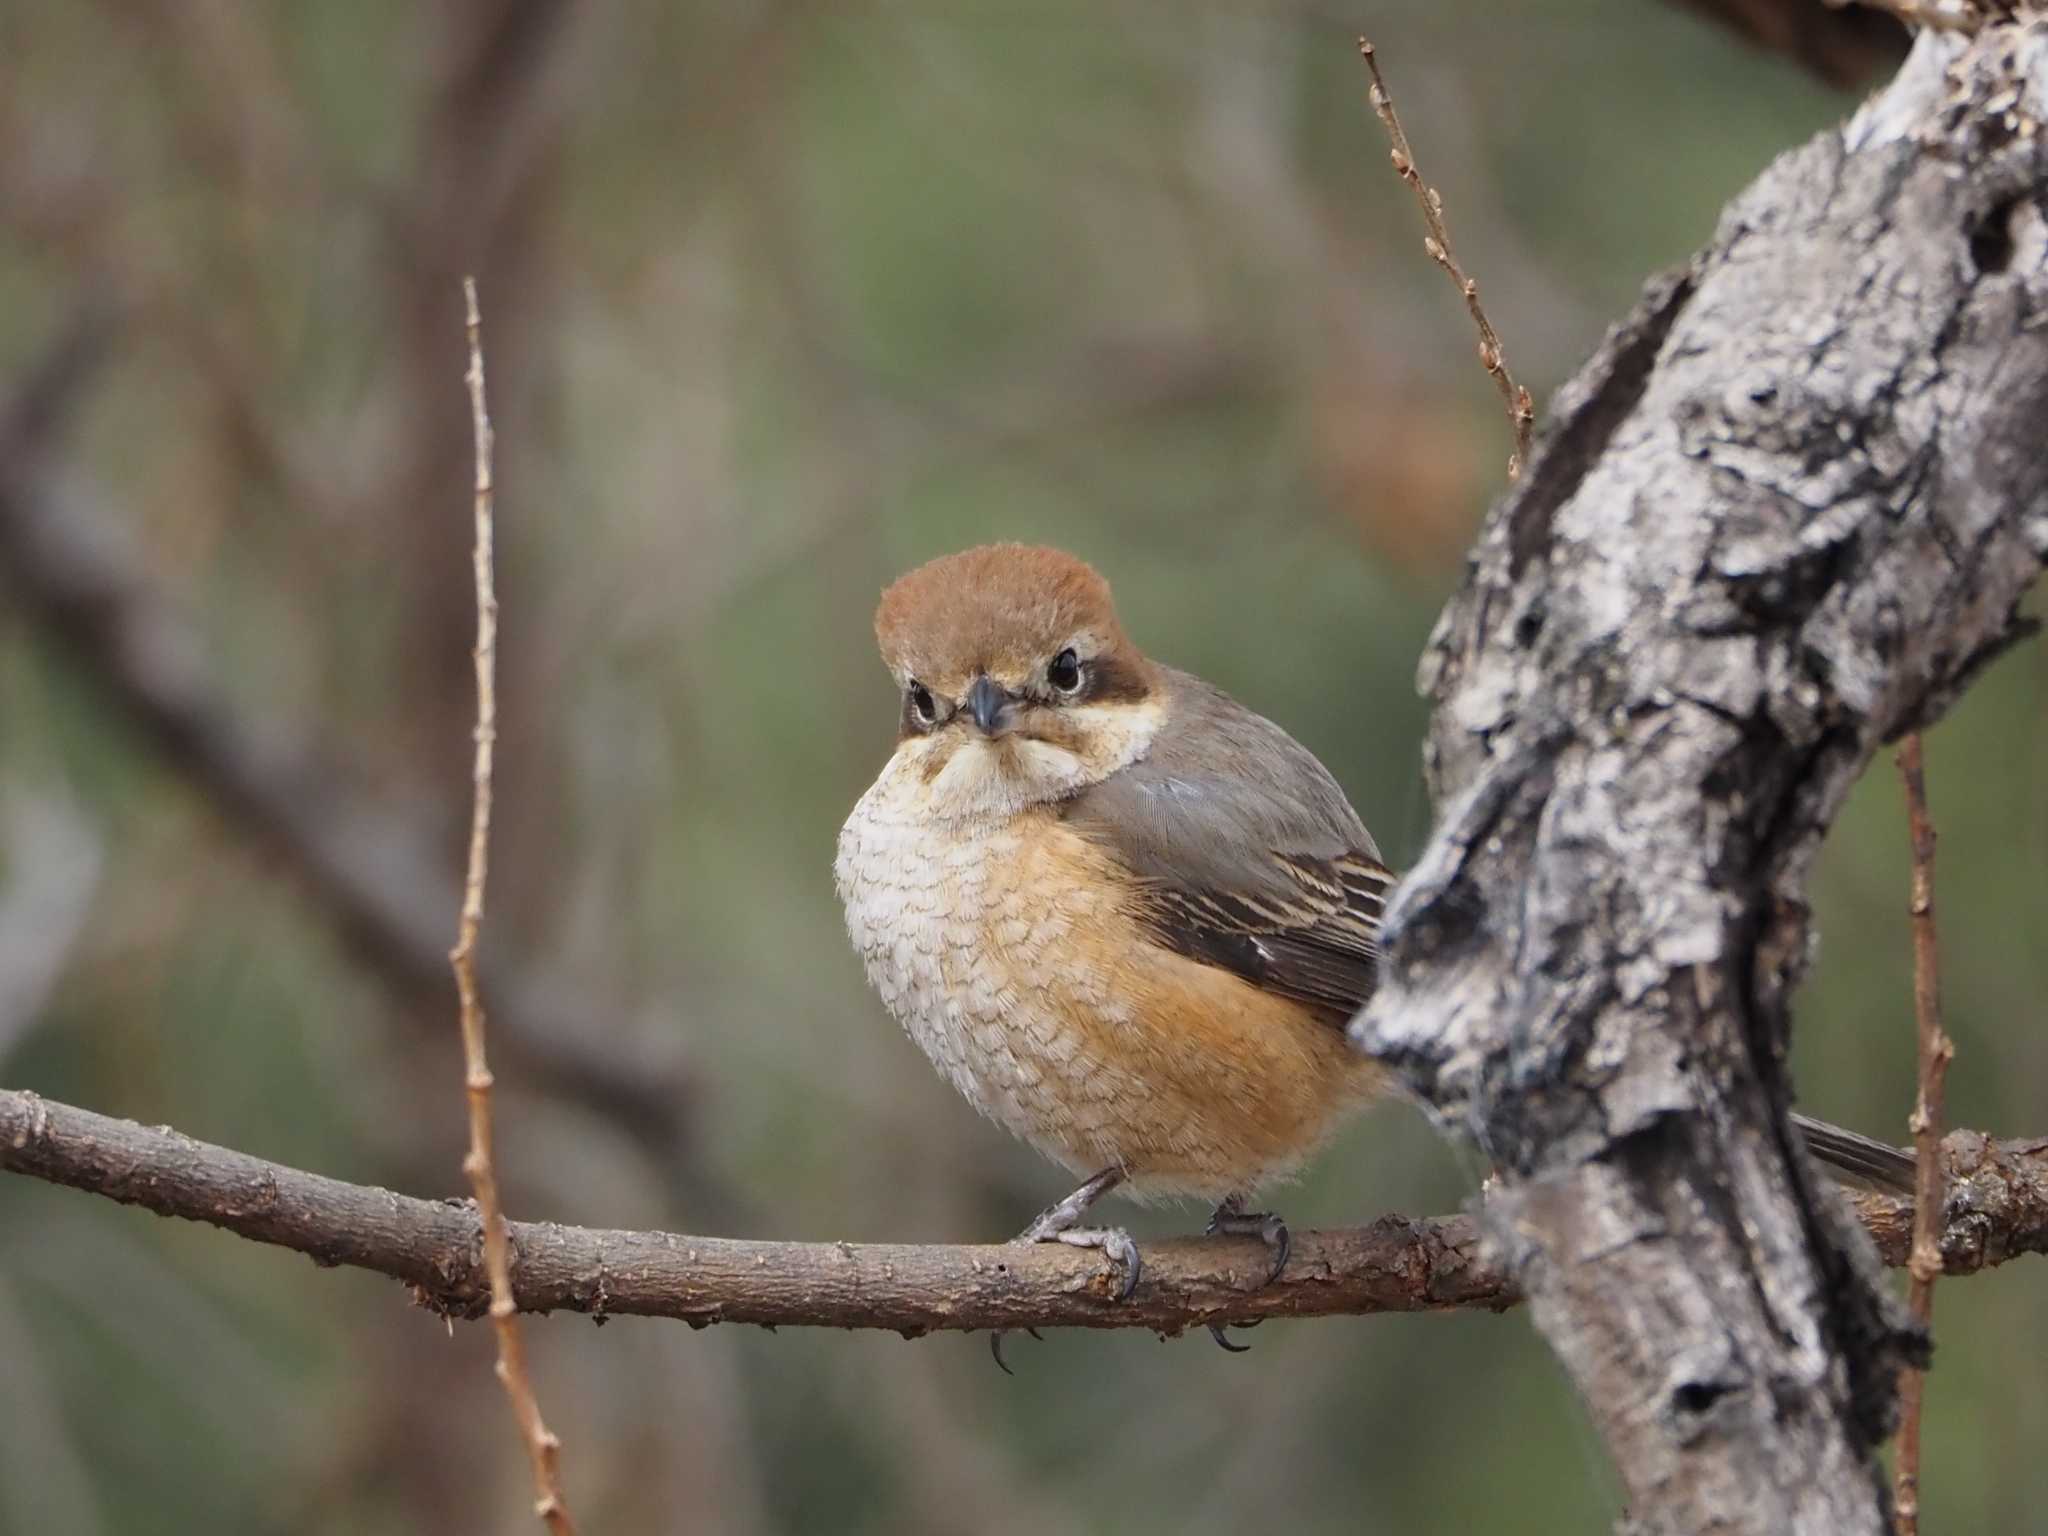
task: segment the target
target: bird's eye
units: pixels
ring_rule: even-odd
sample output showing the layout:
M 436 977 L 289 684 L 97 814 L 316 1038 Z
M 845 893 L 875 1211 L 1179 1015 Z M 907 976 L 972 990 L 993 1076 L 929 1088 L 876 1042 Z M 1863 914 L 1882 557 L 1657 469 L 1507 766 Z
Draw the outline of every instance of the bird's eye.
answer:
M 921 725 L 930 726 L 935 722 L 936 716 L 935 702 L 929 690 L 919 682 L 911 681 L 908 691 L 909 703 L 914 716 Z
M 1080 661 L 1074 649 L 1070 647 L 1063 650 L 1049 663 L 1047 674 L 1048 682 L 1055 691 L 1068 695 L 1078 692 L 1082 683 L 1082 669 Z

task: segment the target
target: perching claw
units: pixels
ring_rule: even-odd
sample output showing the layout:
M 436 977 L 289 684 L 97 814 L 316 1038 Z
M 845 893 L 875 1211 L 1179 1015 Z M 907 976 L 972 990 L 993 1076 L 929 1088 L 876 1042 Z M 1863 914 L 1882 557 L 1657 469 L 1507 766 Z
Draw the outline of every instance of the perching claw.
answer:
M 1283 1219 L 1271 1212 L 1249 1212 L 1243 1209 L 1244 1197 L 1233 1195 L 1218 1203 L 1205 1230 L 1209 1235 L 1258 1236 L 1273 1254 L 1273 1261 L 1263 1284 L 1272 1284 L 1285 1269 L 1291 1254 L 1291 1235 Z
M 1142 1273 L 1142 1263 L 1136 1244 L 1122 1228 L 1082 1228 L 1076 1224 L 1096 1200 L 1125 1181 L 1126 1171 L 1114 1165 L 1096 1174 L 1067 1196 L 1041 1214 L 1015 1239 L 1020 1242 L 1059 1242 L 1078 1247 L 1100 1248 L 1109 1259 L 1122 1266 L 1124 1273 L 1116 1298 L 1126 1302 L 1136 1290 Z M 1002 1342 L 1008 1329 L 991 1332 L 991 1353 L 997 1365 L 1007 1374 L 1012 1374 L 1002 1355 Z M 1026 1329 L 1036 1339 L 1036 1330 Z
M 1218 1346 L 1227 1352 L 1234 1353 L 1248 1352 L 1251 1346 L 1247 1344 L 1237 1344 L 1230 1341 L 1225 1334 L 1225 1325 L 1213 1322 L 1206 1325 L 1211 1337 Z
M 1006 1375 L 1015 1375 L 1004 1359 L 1002 1351 L 1002 1342 L 1010 1330 L 991 1330 L 990 1339 L 991 1353 L 995 1363 Z M 1026 1327 L 1023 1331 L 1035 1340 L 1042 1342 L 1042 1337 L 1035 1328 Z

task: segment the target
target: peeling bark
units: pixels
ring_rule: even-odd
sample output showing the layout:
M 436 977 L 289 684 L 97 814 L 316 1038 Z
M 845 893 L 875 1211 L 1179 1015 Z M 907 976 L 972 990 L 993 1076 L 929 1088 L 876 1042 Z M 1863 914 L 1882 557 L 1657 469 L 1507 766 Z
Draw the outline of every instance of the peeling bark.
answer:
M 1891 1426 L 1895 1372 L 1927 1347 L 1877 1282 L 1874 1253 L 1788 1129 L 1788 997 L 1811 947 L 1804 890 L 1819 841 L 1878 746 L 1939 716 L 1983 664 L 2029 631 L 2017 607 L 2048 559 L 2048 134 L 2048 31 L 2039 25 L 1922 38 L 1896 81 L 1844 126 L 1783 157 L 1727 209 L 1712 243 L 1681 272 L 1660 280 L 1557 399 L 1526 478 L 1495 506 L 1423 660 L 1419 683 L 1437 705 L 1426 757 L 1440 825 L 1388 915 L 1384 987 L 1353 1033 L 1503 1171 L 1485 1225 L 1603 1429 L 1640 1532 L 1876 1533 L 1888 1528 L 1877 1450 Z

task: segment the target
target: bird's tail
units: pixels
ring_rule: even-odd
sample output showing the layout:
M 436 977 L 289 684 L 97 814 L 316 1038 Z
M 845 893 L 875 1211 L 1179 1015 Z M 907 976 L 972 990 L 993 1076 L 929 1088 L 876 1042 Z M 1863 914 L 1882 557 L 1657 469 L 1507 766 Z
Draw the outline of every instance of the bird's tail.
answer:
M 1791 1117 L 1810 1153 L 1840 1179 L 1886 1192 L 1911 1194 L 1914 1190 L 1916 1162 L 1913 1154 L 1895 1146 L 1796 1112 Z

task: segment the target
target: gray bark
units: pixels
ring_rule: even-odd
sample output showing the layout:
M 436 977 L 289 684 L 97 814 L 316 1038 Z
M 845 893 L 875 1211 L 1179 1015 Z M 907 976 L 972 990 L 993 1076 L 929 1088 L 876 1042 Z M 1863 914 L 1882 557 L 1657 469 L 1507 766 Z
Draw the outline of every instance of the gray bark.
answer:
M 1937 717 L 1980 666 L 2028 631 L 2018 607 L 2048 558 L 2048 134 L 2048 32 L 2038 25 L 1922 38 L 1898 79 L 1846 125 L 1783 157 L 1727 209 L 1712 243 L 1682 271 L 1660 280 L 1557 399 L 1527 474 L 1494 508 L 1420 668 L 1436 709 L 1426 757 L 1440 823 L 1388 916 L 1384 987 L 1353 1033 L 1502 1171 L 1484 1222 L 1606 1438 L 1641 1532 L 1876 1533 L 1889 1522 L 1877 1451 L 1891 1424 L 1895 1370 L 1926 1346 L 1877 1284 L 1872 1251 L 1788 1129 L 1788 1002 L 1811 940 L 1803 891 L 1820 838 L 1878 746 Z

